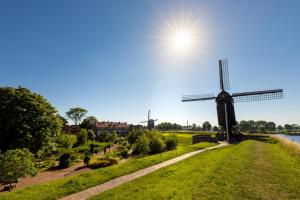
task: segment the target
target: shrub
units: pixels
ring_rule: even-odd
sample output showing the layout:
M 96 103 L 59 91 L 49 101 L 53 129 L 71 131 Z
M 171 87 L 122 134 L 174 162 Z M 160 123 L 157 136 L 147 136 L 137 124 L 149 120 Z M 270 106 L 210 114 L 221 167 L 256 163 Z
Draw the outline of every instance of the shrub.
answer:
M 66 168 L 70 166 L 72 161 L 72 156 L 71 152 L 68 152 L 64 153 L 60 156 L 59 161 L 59 168 Z
M 123 158 L 127 158 L 128 156 L 128 151 L 129 153 L 128 149 L 122 149 L 124 150 L 120 151 L 120 156 Z
M 150 153 L 155 154 L 155 153 L 159 153 L 163 152 L 166 146 L 164 142 L 164 141 L 160 135 L 155 135 L 151 137 L 151 140 L 149 145 L 150 149 Z
M 66 148 L 64 149 L 72 148 L 73 146 L 77 141 L 77 137 L 74 135 L 69 134 L 61 133 L 58 138 L 56 142 L 57 142 L 58 146 L 61 148 Z
M 34 155 L 30 153 L 28 149 L 22 148 L 24 149 L 8 150 L 7 152 L 0 156 L 0 182 L 2 182 L 10 184 L 9 189 L 10 191 L 11 189 L 12 183 L 17 183 L 19 178 L 27 176 L 35 176 L 37 172 L 36 168 L 35 168 L 33 160 L 34 160 L 33 156 Z
M 87 133 L 88 135 L 88 139 L 93 140 L 95 140 L 96 136 L 93 130 L 91 129 L 89 129 Z
M 141 129 L 135 129 L 131 131 L 130 131 L 127 138 L 129 143 L 132 144 L 134 144 L 139 136 L 144 135 L 144 131 Z
M 87 150 L 84 154 L 84 156 L 83 161 L 86 166 L 89 166 L 89 163 L 91 159 L 91 153 L 88 151 Z
M 76 146 L 82 145 L 86 143 L 88 138 L 88 134 L 86 129 L 80 129 L 79 133 L 77 135 L 77 141 Z
M 136 140 L 133 146 L 133 153 L 136 154 L 142 154 L 140 155 L 146 154 L 150 151 L 149 142 L 149 141 L 145 134 L 141 135 L 136 139 Z
M 105 167 L 119 163 L 118 162 L 118 160 L 114 158 L 103 158 L 98 160 L 94 162 L 92 162 L 89 166 L 90 168 L 95 169 Z
M 166 150 L 171 150 L 176 148 L 178 141 L 177 136 L 175 135 L 171 135 L 173 136 L 168 136 L 165 140 L 166 146 Z

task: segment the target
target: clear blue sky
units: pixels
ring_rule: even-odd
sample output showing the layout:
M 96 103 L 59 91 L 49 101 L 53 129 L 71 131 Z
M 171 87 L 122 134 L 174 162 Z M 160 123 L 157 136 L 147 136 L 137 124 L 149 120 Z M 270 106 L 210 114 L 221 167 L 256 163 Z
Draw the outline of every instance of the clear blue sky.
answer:
M 244 103 L 235 104 L 237 119 L 271 120 L 281 124 L 288 123 L 300 123 L 299 89 L 300 25 L 300 1 L 259 1 L 232 1 L 228 0 L 202 1 L 153 1 L 140 0 L 132 1 L 86 1 L 66 0 L 30 1 L 0 0 L 0 86 L 23 86 L 41 94 L 51 102 L 62 115 L 71 107 L 79 106 L 87 109 L 90 115 L 94 115 L 100 120 L 123 121 L 134 123 L 146 119 L 147 111 L 150 107 L 153 117 L 160 120 L 185 124 L 186 120 L 199 124 L 206 120 L 216 124 L 215 102 L 203 102 L 181 103 L 181 94 L 217 93 L 219 89 L 217 59 L 228 58 L 230 72 L 231 92 L 239 92 L 255 90 L 283 88 L 285 92 L 284 100 Z M 201 51 L 195 60 L 177 65 L 162 59 L 156 36 L 164 27 L 163 19 L 168 20 L 171 15 L 175 21 L 180 12 L 196 18 L 200 26 L 206 34 L 202 40 L 206 45 L 201 47 Z

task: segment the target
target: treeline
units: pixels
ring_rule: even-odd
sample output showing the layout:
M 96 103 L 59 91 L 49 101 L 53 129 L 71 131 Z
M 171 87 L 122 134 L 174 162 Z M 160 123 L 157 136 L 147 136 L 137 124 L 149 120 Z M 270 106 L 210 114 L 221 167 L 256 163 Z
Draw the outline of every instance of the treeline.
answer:
M 238 123 L 236 127 L 239 131 L 244 132 L 249 132 L 253 133 L 262 132 L 267 132 L 284 131 L 295 132 L 300 131 L 300 127 L 298 124 L 294 124 L 276 125 L 276 123 L 271 121 L 267 121 L 259 120 L 260 121 L 249 120 L 247 121 L 243 120 Z M 205 131 L 212 131 L 216 132 L 222 129 L 218 126 L 212 126 L 212 125 L 209 121 L 205 121 L 202 125 L 198 125 L 194 123 L 192 125 L 186 126 L 182 126 L 176 123 L 164 122 L 157 125 L 157 129 L 165 131 L 176 130 L 182 130 Z
M 300 126 L 297 124 L 285 124 L 284 126 L 280 125 L 277 126 L 275 122 L 269 122 L 261 120 L 257 121 L 251 120 L 247 121 L 243 120 L 244 121 L 240 121 L 236 127 L 239 130 L 243 132 L 254 132 L 252 133 L 259 132 L 265 132 L 284 131 L 300 131 Z
M 157 129 L 165 131 L 170 130 L 181 130 L 182 128 L 182 126 L 178 124 L 174 123 L 166 122 L 162 122 L 164 123 L 161 123 L 157 125 Z

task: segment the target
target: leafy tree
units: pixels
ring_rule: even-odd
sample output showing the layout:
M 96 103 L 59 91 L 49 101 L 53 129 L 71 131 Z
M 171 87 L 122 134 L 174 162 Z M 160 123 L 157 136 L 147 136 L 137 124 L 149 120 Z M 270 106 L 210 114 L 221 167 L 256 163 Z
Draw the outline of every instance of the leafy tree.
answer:
M 70 152 L 66 152 L 62 154 L 59 159 L 59 167 L 62 169 L 67 168 L 71 165 L 72 161 L 72 153 Z
M 0 87 L 0 150 L 4 152 L 9 149 L 26 148 L 35 153 L 44 147 L 51 146 L 54 142 L 62 126 L 62 123 L 56 110 L 45 98 L 38 94 L 34 93 L 27 89 L 22 87 L 17 88 L 5 87 Z
M 169 136 L 165 139 L 166 147 L 166 149 L 169 150 L 175 149 L 178 143 L 178 140 L 177 135 L 174 134 Z
M 10 191 L 13 183 L 18 183 L 20 177 L 21 178 L 27 176 L 35 176 L 37 172 L 36 167 L 35 169 L 33 159 L 33 154 L 30 153 L 28 149 L 23 148 L 23 149 L 8 150 L 7 152 L 0 156 L 0 181 L 6 183 L 10 184 Z
M 86 129 L 80 129 L 79 133 L 77 133 L 77 141 L 76 146 L 82 145 L 86 143 L 88 138 L 88 134 Z
M 284 129 L 282 125 L 278 125 L 277 129 L 280 131 L 282 131 Z
M 163 152 L 166 146 L 164 141 L 160 135 L 153 135 L 155 136 L 151 137 L 149 145 L 150 151 L 150 153 L 156 154 L 154 153 L 159 153 Z
M 210 123 L 211 122 L 205 121 L 207 122 L 204 122 L 202 127 L 203 131 L 210 131 L 212 126 Z
M 66 149 L 68 149 L 72 148 L 77 141 L 77 137 L 74 135 L 69 134 L 61 133 L 58 138 L 57 141 L 58 147 Z
M 213 132 L 214 130 L 215 132 L 219 131 L 219 127 L 217 126 L 213 126 L 212 130 L 213 128 Z
M 284 127 L 285 130 L 291 131 L 293 129 L 292 125 L 288 124 L 285 124 Z
M 149 142 L 149 141 L 145 134 L 139 136 L 138 137 L 135 142 L 133 146 L 133 153 L 139 154 L 143 155 L 148 153 L 150 151 Z
M 88 116 L 90 117 L 86 117 L 85 120 L 84 118 L 80 126 L 82 128 L 88 129 L 92 129 L 93 128 L 93 124 L 97 122 L 98 121 L 96 117 L 94 116 Z
M 86 166 L 90 166 L 89 165 L 92 155 L 90 151 L 86 151 L 84 154 L 84 156 L 83 161 Z
M 74 107 L 76 108 L 71 108 L 67 113 L 66 111 L 66 116 L 73 121 L 75 125 L 79 125 L 78 124 L 86 114 L 87 112 L 88 111 L 84 109 L 79 107 Z
M 197 130 L 197 126 L 194 122 L 192 125 L 192 130 Z
M 88 133 L 88 139 L 93 140 L 95 140 L 96 136 L 93 130 L 91 129 L 89 129 L 87 133 Z
M 160 130 L 165 130 L 163 131 L 172 130 L 181 130 L 182 128 L 182 126 L 178 124 L 174 123 L 173 124 L 169 122 L 165 122 L 158 124 L 157 128 Z
M 68 124 L 68 123 L 67 119 L 63 117 L 60 115 L 58 115 L 58 116 L 62 122 L 63 127 L 64 126 Z

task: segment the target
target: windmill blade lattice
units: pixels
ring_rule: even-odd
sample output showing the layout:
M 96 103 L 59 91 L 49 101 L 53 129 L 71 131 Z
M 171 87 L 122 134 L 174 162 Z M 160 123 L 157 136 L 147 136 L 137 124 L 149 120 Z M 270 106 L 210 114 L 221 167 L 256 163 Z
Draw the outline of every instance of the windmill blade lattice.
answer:
M 278 99 L 282 99 L 283 97 L 283 90 L 281 89 L 277 89 L 279 90 L 271 90 L 259 91 L 240 93 L 236 93 L 232 94 L 232 96 L 234 100 L 235 103 L 244 102 L 260 101 Z
M 215 95 L 213 94 L 201 94 L 197 95 L 186 95 L 182 96 L 182 102 L 195 101 L 199 101 L 212 100 L 216 99 Z
M 222 59 L 224 60 L 219 60 L 219 67 L 220 83 L 220 89 L 223 90 L 230 90 L 229 72 L 228 67 L 228 60 L 226 59 Z

